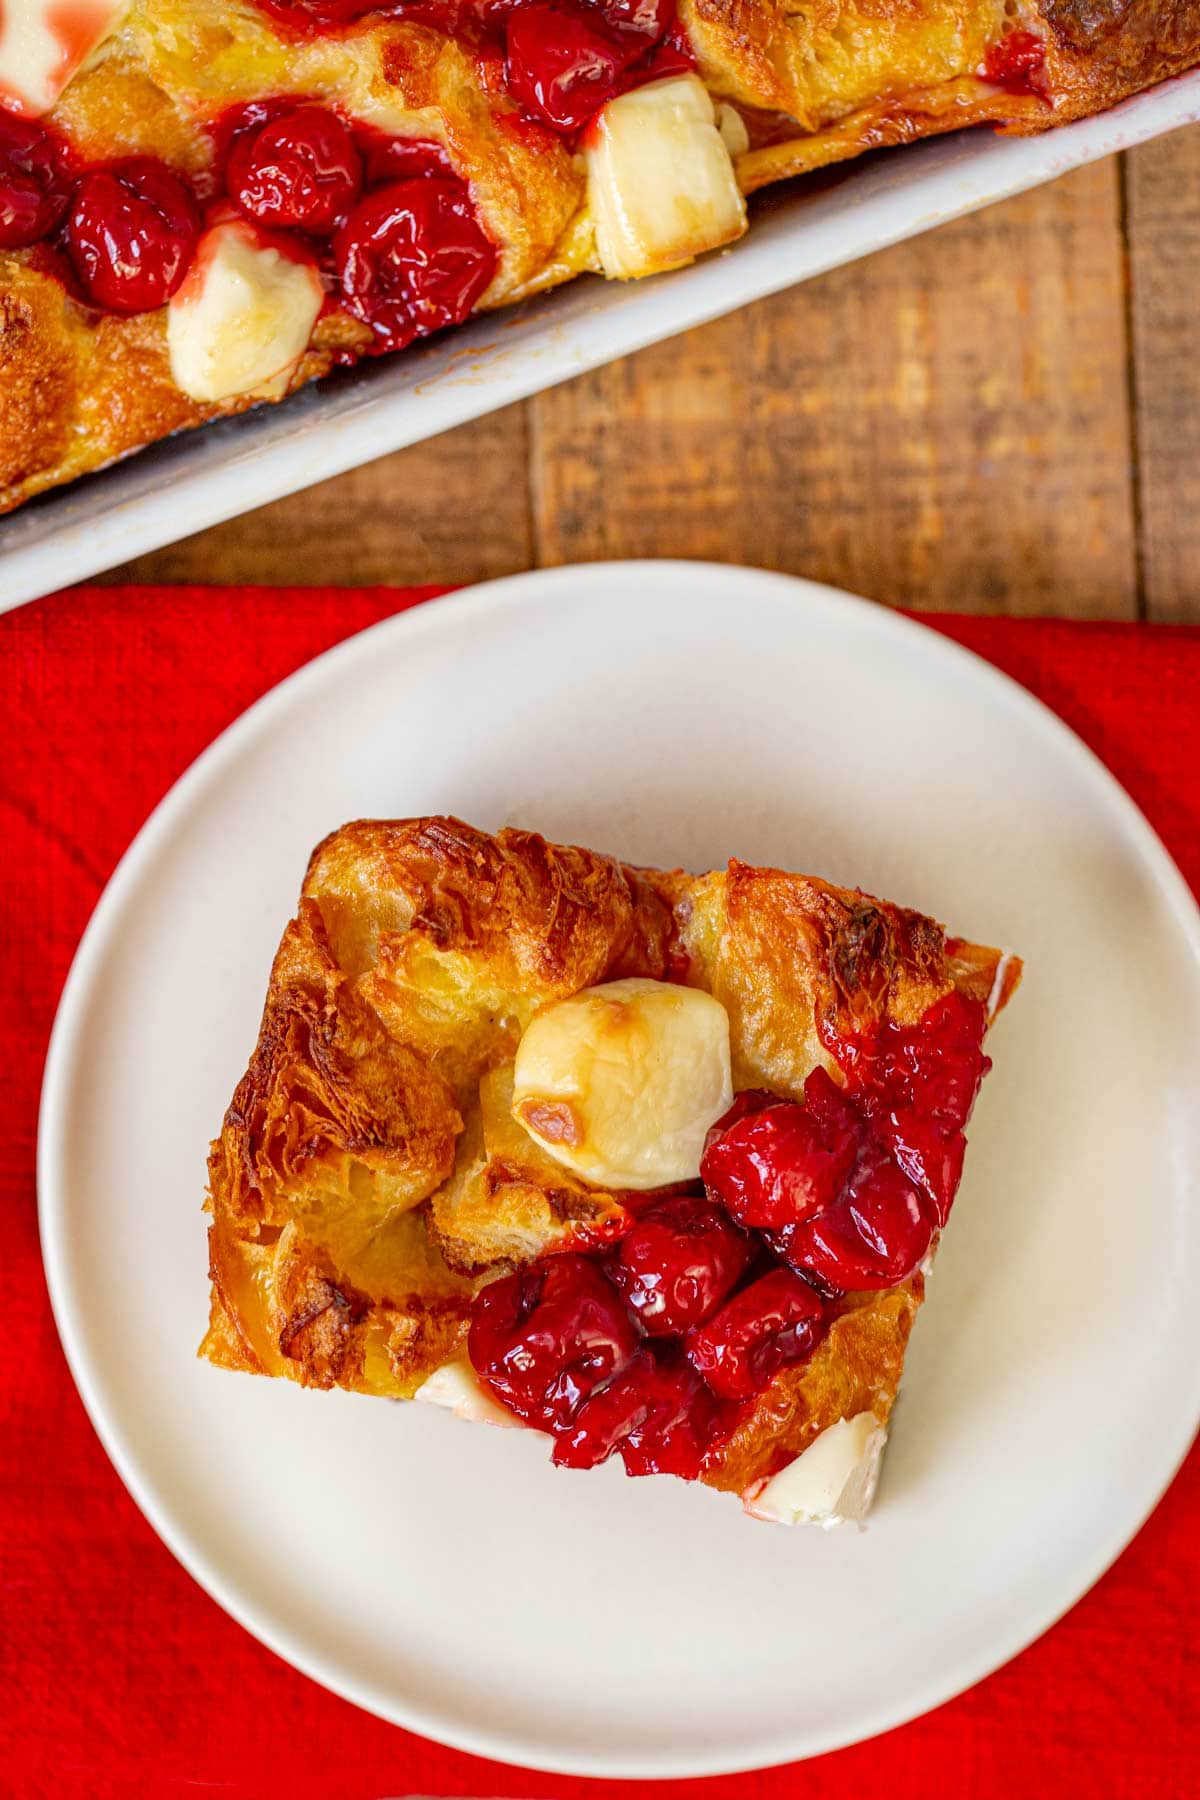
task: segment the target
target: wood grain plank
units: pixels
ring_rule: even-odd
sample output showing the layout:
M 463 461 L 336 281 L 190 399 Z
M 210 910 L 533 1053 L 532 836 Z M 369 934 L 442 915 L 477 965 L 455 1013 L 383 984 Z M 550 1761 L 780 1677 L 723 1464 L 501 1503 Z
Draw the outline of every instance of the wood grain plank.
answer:
M 104 578 L 110 581 L 363 585 L 471 582 L 528 568 L 531 555 L 525 416 L 519 405 L 387 457 L 123 566 Z
M 1136 614 L 1136 585 L 1118 170 L 1110 161 L 745 311 L 541 396 L 531 403 L 535 550 L 545 563 L 636 555 L 681 555 L 760 563 L 825 579 L 892 603 L 942 609 L 1123 618 Z
M 1200 262 L 1200 129 L 1192 127 L 1128 153 L 1125 170 L 1141 539 L 1141 554 L 1146 614 L 1153 619 L 1200 623 L 1200 321 L 1196 277 Z

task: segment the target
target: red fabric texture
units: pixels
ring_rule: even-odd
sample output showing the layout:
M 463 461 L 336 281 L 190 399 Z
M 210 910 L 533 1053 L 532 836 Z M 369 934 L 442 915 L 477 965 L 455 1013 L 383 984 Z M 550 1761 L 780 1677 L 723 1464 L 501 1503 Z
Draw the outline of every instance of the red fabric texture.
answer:
M 35 1216 L 35 1115 L 46 1041 L 69 960 L 105 881 L 146 814 L 199 752 L 257 696 L 297 666 L 357 629 L 428 597 L 430 592 L 91 588 L 69 592 L 0 618 L 0 785 L 3 1133 L 4 1302 L 0 1405 L 0 1794 L 98 1799 L 202 1794 L 355 1800 L 404 1795 L 550 1797 L 666 1793 L 659 1783 L 599 1784 L 486 1763 L 400 1731 L 335 1698 L 277 1660 L 221 1612 L 160 1545 L 109 1466 L 75 1393 L 53 1327 L 41 1271 Z M 1200 1456 L 1195 1449 L 1153 1517 L 1099 1585 L 1041 1640 L 974 1690 L 887 1736 L 792 1768 L 669 1786 L 674 1794 L 927 1800 L 931 1790 L 995 1800 L 1022 1794 L 1127 1797 L 1200 1792 L 1200 1659 L 1193 1619 L 1200 1587 Z M 1200 631 L 954 617 L 930 622 L 1019 679 L 1064 716 L 1123 781 L 1200 892 Z

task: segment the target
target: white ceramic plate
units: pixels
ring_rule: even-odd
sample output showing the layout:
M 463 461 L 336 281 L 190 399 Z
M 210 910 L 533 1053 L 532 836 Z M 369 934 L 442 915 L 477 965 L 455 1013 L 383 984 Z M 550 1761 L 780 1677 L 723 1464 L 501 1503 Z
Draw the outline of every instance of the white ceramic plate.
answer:
M 96 912 L 66 987 L 47 1065 L 39 1152 L 43 1243 L 56 1316 L 78 1385 L 105 1445 L 144 1512 L 195 1577 L 246 1627 L 319 1681 L 389 1719 L 465 1748 L 536 1766 L 608 1776 L 727 1772 L 830 1749 L 917 1715 L 983 1676 L 1034 1638 L 1092 1583 L 1135 1531 L 1181 1459 L 1200 1413 L 1200 1216 L 1194 1187 L 1200 1163 L 1200 920 L 1180 877 L 1139 813 L 1077 739 L 1019 688 L 939 636 L 868 604 L 786 577 L 705 565 L 632 563 L 518 576 L 394 619 L 328 653 L 271 694 L 214 745 L 166 799 L 130 850 Z M 538 1438 L 463 1425 L 444 1414 L 218 1372 L 195 1360 L 208 1304 L 202 1194 L 205 1151 L 253 1043 L 270 960 L 314 841 L 348 817 L 453 810 L 488 828 L 515 820 L 640 861 L 708 868 L 731 855 L 820 872 L 932 911 L 978 939 L 1020 947 L 1028 978 L 992 1042 L 996 1063 L 973 1122 L 966 1177 L 917 1331 L 876 1512 L 867 1532 L 788 1531 L 745 1520 L 735 1500 L 675 1482 L 553 1472 Z
M 516 309 L 483 317 L 401 357 L 381 360 L 303 391 L 285 404 L 181 434 L 95 476 L 38 499 L 0 522 L 0 611 L 466 421 L 830 269 L 1057 177 L 1079 166 L 1200 119 L 1200 69 L 1099 115 L 1034 138 L 1005 138 L 981 129 L 863 159 L 812 184 L 788 183 L 755 199 L 752 233 L 731 251 L 660 279 L 622 285 L 586 278 Z

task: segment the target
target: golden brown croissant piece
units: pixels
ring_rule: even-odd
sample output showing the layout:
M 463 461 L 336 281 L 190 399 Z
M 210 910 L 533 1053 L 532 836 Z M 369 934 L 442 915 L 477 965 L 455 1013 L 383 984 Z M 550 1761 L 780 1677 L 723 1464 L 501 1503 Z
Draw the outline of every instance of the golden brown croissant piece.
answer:
M 210 1155 L 212 1317 L 202 1352 L 221 1366 L 397 1397 L 411 1397 L 433 1372 L 462 1355 L 475 1295 L 500 1274 L 567 1247 L 602 1247 L 628 1229 L 637 1196 L 582 1179 L 513 1119 L 512 1096 L 516 1049 L 539 1008 L 629 976 L 685 984 L 717 998 L 728 1018 L 732 1087 L 800 1101 L 814 1069 L 838 1070 L 830 1043 L 865 1041 L 882 1028 L 915 1029 L 950 994 L 976 1008 L 980 1030 L 1005 1004 L 1020 976 L 1017 960 L 952 938 L 927 917 L 818 880 L 739 864 L 699 877 L 626 867 L 612 858 L 512 829 L 490 836 L 448 817 L 348 824 L 317 848 L 274 963 L 258 1042 Z M 921 1268 L 889 1286 L 830 1300 L 828 1333 L 807 1363 L 776 1373 L 707 1464 L 701 1479 L 745 1493 L 837 1421 L 869 1413 L 886 1425 L 925 1280 Z

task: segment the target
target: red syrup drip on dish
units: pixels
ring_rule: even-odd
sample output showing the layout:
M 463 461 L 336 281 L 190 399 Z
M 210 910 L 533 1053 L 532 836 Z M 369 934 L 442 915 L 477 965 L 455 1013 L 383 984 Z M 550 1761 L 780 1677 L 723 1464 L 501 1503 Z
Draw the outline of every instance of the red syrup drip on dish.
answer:
M 315 106 L 303 106 L 263 124 L 258 130 L 241 132 L 232 145 L 226 172 L 226 188 L 231 200 L 247 218 L 267 228 L 299 231 L 321 237 L 330 233 L 358 199 L 364 183 L 363 160 L 350 128 L 331 110 Z
M 699 1475 L 758 1395 L 780 1371 L 807 1362 L 827 1334 L 834 1300 L 845 1292 L 892 1287 L 912 1275 L 949 1212 L 961 1169 L 965 1127 L 989 1061 L 982 1053 L 985 1008 L 952 992 L 910 1027 L 885 1024 L 868 1034 L 844 1036 L 819 1021 L 823 1042 L 845 1077 L 841 1087 L 822 1066 L 809 1074 L 801 1103 L 758 1090 L 744 1091 L 708 1134 L 699 1187 L 671 1195 L 629 1196 L 611 1228 L 622 1233 L 616 1245 L 556 1252 L 486 1287 L 476 1301 L 467 1354 L 485 1386 L 521 1418 L 553 1435 L 555 1462 L 586 1468 L 619 1453 L 629 1474 Z
M 1045 97 L 1044 71 L 1046 47 L 1043 38 L 1024 30 L 1015 30 L 1008 33 L 997 43 L 989 47 L 980 73 L 985 80 L 1013 95 Z

